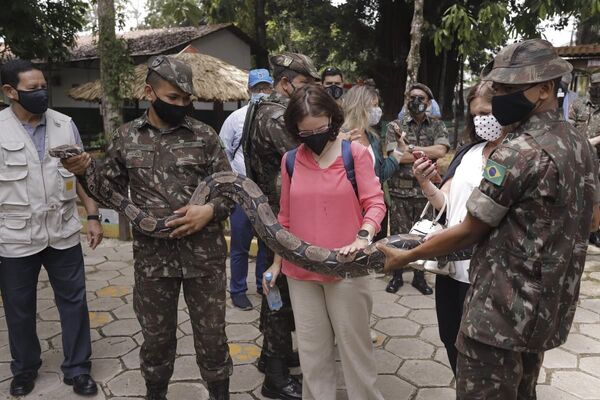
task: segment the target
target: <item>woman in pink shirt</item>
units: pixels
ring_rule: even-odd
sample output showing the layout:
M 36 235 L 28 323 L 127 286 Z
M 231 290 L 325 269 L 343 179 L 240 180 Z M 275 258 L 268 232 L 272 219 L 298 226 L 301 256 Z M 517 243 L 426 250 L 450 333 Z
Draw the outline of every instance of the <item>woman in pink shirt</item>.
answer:
M 367 149 L 358 143 L 350 144 L 356 177 L 357 194 L 348 178 L 341 156 L 342 138 L 337 136 L 343 121 L 343 113 L 332 97 L 321 86 L 311 85 L 297 90 L 290 101 L 284 117 L 288 131 L 297 135 L 302 143 L 297 150 L 292 179 L 287 173 L 285 154 L 282 161 L 279 222 L 292 233 L 309 243 L 328 248 L 341 248 L 342 253 L 349 254 L 367 246 L 379 228 L 386 211 L 380 183 L 374 172 L 373 160 Z M 349 400 L 380 400 L 384 398 L 375 386 L 377 375 L 369 328 L 372 303 L 368 277 L 341 280 L 331 277 L 309 272 L 277 256 L 269 269 L 275 282 L 280 271 L 288 277 L 291 301 L 294 312 L 299 351 L 303 375 L 303 399 L 334 400 L 336 396 L 336 363 L 335 342 L 338 347 Z M 263 286 L 268 293 L 269 286 L 264 281 Z

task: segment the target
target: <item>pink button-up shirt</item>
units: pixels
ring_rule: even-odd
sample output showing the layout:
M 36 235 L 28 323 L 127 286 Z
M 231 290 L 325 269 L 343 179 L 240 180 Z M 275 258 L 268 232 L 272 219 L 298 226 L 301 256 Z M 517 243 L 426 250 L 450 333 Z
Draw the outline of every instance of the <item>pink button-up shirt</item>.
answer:
M 278 219 L 282 226 L 301 239 L 312 244 L 331 249 L 351 244 L 355 239 L 358 231 L 364 222 L 368 222 L 380 230 L 380 224 L 385 215 L 386 209 L 380 183 L 374 171 L 373 161 L 367 148 L 357 143 L 352 143 L 351 147 L 358 190 L 358 199 L 351 184 L 347 177 L 341 155 L 328 168 L 321 168 L 313 157 L 311 151 L 303 145 L 298 148 L 293 176 L 291 180 L 285 167 L 286 155 L 282 158 L 280 209 Z M 282 270 L 285 275 L 294 279 L 327 282 L 336 281 L 336 278 L 307 271 L 283 259 Z

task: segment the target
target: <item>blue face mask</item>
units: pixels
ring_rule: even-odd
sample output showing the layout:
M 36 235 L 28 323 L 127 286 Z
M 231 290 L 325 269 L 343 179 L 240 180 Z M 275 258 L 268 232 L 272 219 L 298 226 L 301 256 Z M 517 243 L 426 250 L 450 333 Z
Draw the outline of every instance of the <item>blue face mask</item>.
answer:
M 264 93 L 252 93 L 251 97 L 250 102 L 256 103 L 260 101 L 260 100 L 269 96 L 268 94 Z

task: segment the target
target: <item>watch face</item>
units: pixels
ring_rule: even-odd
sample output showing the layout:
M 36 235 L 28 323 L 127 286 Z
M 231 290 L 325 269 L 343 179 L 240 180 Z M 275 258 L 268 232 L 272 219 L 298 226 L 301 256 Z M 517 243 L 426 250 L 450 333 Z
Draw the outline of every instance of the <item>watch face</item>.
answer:
M 366 230 L 362 229 L 361 231 L 360 229 L 357 235 L 360 237 L 368 238 L 369 236 L 369 232 Z

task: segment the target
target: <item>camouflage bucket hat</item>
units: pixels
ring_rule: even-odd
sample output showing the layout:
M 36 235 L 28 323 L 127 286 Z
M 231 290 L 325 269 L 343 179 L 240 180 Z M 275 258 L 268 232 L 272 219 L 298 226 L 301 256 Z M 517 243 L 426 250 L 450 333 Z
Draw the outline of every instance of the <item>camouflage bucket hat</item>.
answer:
M 273 67 L 277 66 L 292 70 L 306 76 L 314 78 L 316 80 L 320 80 L 320 76 L 311 59 L 305 55 L 297 53 L 287 52 L 270 57 L 270 62 Z
M 557 78 L 572 71 L 572 65 L 558 55 L 555 49 L 550 42 L 540 39 L 531 39 L 509 45 L 503 48 L 496 56 L 493 61 L 487 64 L 482 71 L 482 79 L 505 84 L 526 84 L 543 82 Z
M 191 95 L 198 97 L 193 85 L 193 74 L 190 66 L 184 62 L 172 56 L 168 56 L 160 55 L 151 62 L 148 67 L 148 73 L 154 71 L 164 79 L 184 92 Z

